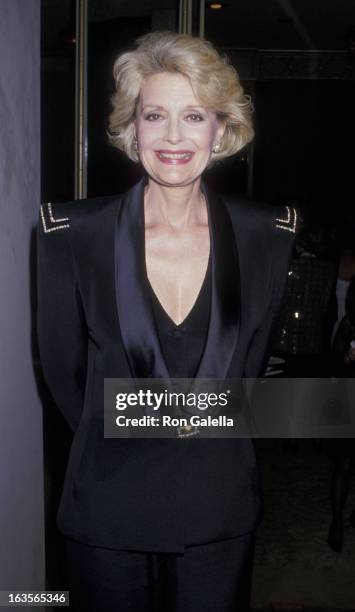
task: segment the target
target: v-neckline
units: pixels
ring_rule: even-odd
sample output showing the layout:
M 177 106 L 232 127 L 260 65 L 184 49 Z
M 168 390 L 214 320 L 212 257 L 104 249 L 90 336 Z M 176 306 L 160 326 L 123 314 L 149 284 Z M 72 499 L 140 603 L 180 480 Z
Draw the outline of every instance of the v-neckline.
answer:
M 149 280 L 148 275 L 146 275 L 148 285 L 152 296 L 159 308 L 170 324 L 175 329 L 183 329 L 183 327 L 187 322 L 189 320 L 199 301 L 205 288 L 208 276 L 210 272 L 211 254 L 211 246 L 210 248 L 207 265 L 203 280 L 199 291 L 192 306 L 187 314 L 183 320 L 178 324 L 173 320 L 162 305 Z
M 149 177 L 145 176 L 118 200 L 114 242 L 115 285 L 117 318 L 125 352 L 132 375 L 136 378 L 153 378 L 170 377 L 159 340 L 146 276 L 144 243 L 145 235 L 144 212 L 144 187 Z M 228 202 L 209 188 L 201 180 L 201 187 L 208 205 L 211 260 L 211 293 L 210 314 L 206 342 L 196 374 L 196 378 L 224 378 L 227 374 L 240 336 L 241 316 L 241 296 L 239 259 L 234 224 Z

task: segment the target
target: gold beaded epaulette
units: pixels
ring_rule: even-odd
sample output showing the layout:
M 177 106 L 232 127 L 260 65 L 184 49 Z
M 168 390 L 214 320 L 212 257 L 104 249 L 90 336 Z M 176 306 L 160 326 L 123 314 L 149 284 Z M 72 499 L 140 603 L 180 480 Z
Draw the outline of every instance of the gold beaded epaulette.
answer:
M 65 223 L 70 219 L 67 217 L 59 218 L 55 218 L 53 213 L 52 206 L 50 202 L 44 204 L 40 206 L 40 211 L 44 232 L 46 233 L 65 228 L 69 228 L 69 223 Z
M 287 206 L 285 206 L 286 212 L 285 218 L 276 218 L 276 227 L 282 229 L 289 231 L 296 234 L 297 218 L 297 212 L 295 208 Z

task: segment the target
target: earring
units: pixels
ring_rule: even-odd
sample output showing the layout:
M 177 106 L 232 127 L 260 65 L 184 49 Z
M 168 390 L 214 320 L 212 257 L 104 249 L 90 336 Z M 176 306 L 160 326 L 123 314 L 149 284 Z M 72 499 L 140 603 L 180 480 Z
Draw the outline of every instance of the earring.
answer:
M 214 153 L 218 153 L 220 150 L 220 146 L 221 148 L 220 142 L 218 142 L 213 146 L 212 151 Z
M 138 148 L 138 140 L 136 136 L 134 136 L 133 141 L 133 147 L 135 151 L 136 151 L 140 150 Z

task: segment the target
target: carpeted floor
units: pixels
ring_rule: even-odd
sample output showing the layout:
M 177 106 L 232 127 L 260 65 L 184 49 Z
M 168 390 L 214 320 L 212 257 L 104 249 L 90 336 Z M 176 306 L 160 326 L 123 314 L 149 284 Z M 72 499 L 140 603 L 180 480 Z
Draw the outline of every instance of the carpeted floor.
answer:
M 253 578 L 252 607 L 257 610 L 298 611 L 311 610 L 315 612 L 322 610 L 329 612 L 355 610 L 355 531 L 348 523 L 345 528 L 343 550 L 338 553 L 331 550 L 326 541 L 330 516 L 329 485 L 332 463 L 323 450 L 313 444 L 312 440 L 297 440 L 298 450 L 285 449 L 285 440 L 255 440 L 262 468 L 265 505 L 265 517 L 258 530 L 257 544 Z M 353 474 L 345 517 L 355 508 L 355 474 Z

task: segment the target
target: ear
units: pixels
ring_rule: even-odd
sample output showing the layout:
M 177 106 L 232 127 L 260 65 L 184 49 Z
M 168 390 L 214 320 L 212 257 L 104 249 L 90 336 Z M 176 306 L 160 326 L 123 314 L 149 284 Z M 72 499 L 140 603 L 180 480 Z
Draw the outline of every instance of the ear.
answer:
M 136 122 L 135 119 L 132 123 L 132 132 L 133 138 L 136 138 L 137 136 Z
M 226 126 L 225 122 L 219 119 L 218 122 L 218 126 L 216 136 L 217 136 L 217 140 L 220 141 L 222 138 L 225 132 Z

